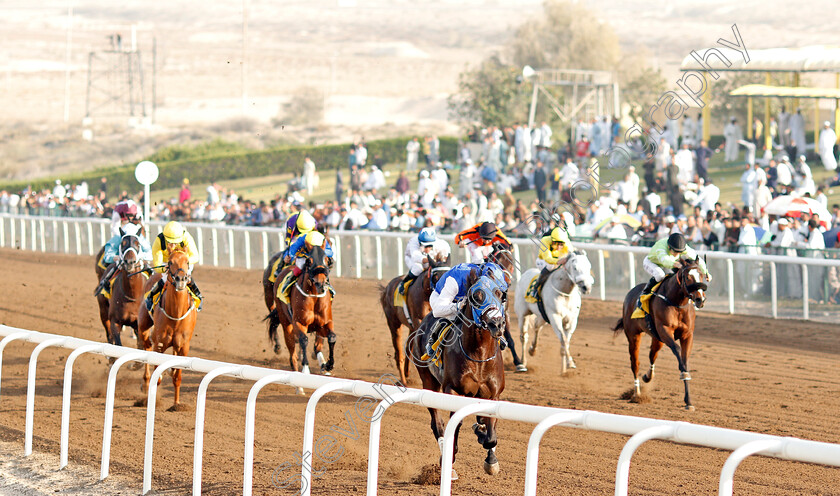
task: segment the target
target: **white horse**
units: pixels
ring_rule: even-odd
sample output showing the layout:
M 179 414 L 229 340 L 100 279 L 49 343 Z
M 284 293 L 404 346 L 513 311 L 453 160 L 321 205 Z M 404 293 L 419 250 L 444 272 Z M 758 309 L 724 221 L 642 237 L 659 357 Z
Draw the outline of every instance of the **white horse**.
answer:
M 546 314 L 549 319 L 549 323 L 561 342 L 561 369 L 564 373 L 567 368 L 577 368 L 569 350 L 569 342 L 576 328 L 581 305 L 581 293 L 588 294 L 594 285 L 594 279 L 591 273 L 591 265 L 584 251 L 577 251 L 568 255 L 567 262 L 561 267 L 554 270 L 545 282 L 541 290 L 541 296 Z M 521 336 L 523 364 L 522 370 L 525 371 L 526 360 L 525 349 L 532 357 L 536 350 L 538 334 L 545 321 L 542 317 L 536 303 L 529 303 L 524 300 L 529 285 L 534 276 L 540 274 L 540 269 L 533 268 L 523 273 L 517 284 L 515 299 L 515 309 L 518 319 Z M 529 330 L 532 326 L 534 330 L 533 342 L 528 349 Z

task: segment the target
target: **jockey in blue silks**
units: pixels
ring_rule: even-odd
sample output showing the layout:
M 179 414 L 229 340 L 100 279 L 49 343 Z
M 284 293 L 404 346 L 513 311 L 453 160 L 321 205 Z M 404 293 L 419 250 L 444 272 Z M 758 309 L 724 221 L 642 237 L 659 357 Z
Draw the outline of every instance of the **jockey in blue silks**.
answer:
M 103 262 L 108 267 L 95 291 L 94 296 L 100 294 L 102 290 L 110 290 L 109 283 L 111 278 L 117 270 L 117 266 L 114 262 L 120 257 L 120 245 L 123 236 L 133 235 L 138 238 L 140 246 L 140 251 L 137 255 L 137 259 L 147 262 L 152 262 L 152 249 L 150 244 L 146 238 L 141 235 L 141 226 L 130 222 L 118 228 L 119 234 L 113 236 L 106 244 L 104 249 Z

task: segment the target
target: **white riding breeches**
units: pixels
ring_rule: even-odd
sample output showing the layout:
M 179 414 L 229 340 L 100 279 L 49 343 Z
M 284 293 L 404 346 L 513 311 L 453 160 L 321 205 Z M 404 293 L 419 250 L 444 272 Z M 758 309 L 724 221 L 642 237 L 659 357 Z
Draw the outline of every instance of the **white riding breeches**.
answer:
M 410 266 L 410 272 L 413 276 L 417 277 L 422 274 L 424 268 L 423 264 L 418 262 L 419 263 L 415 263 Z
M 548 268 L 550 269 L 554 267 L 546 262 L 545 260 L 541 259 L 538 258 L 535 263 L 535 267 L 538 269 L 542 270 L 543 269 Z
M 302 270 L 306 262 L 306 258 L 304 257 L 297 257 L 295 261 L 295 265 L 298 269 Z
M 647 273 L 654 277 L 657 282 L 661 282 L 665 278 L 666 274 L 664 270 L 656 264 L 651 261 L 646 257 L 643 261 L 643 267 Z

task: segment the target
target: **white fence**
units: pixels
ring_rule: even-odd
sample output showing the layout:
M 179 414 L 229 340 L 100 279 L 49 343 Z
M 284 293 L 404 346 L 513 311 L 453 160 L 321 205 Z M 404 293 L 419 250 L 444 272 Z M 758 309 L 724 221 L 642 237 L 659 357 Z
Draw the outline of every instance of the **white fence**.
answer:
M 201 482 L 206 394 L 211 380 L 222 375 L 254 382 L 247 399 L 246 415 L 243 495 L 252 495 L 255 416 L 257 394 L 267 384 L 276 383 L 315 390 L 308 401 L 305 416 L 302 453 L 313 453 L 316 405 L 325 394 L 336 392 L 357 397 L 381 398 L 379 405 L 383 414 L 391 404 L 402 403 L 454 412 L 445 429 L 441 473 L 440 496 L 451 495 L 451 463 L 455 431 L 459 423 L 468 416 L 479 414 L 507 420 L 536 424 L 528 442 L 524 495 L 536 494 L 539 445 L 544 433 L 553 426 L 559 425 L 631 436 L 619 455 L 616 473 L 615 495 L 627 495 L 631 457 L 640 445 L 649 440 L 656 439 L 733 451 L 722 467 L 719 484 L 719 495 L 732 495 L 734 472 L 746 457 L 757 454 L 782 459 L 840 467 L 840 445 L 719 428 L 688 423 L 475 399 L 395 386 L 213 361 L 192 357 L 178 357 L 53 334 L 49 334 L 0 325 L 0 375 L 4 349 L 13 341 L 37 344 L 30 354 L 27 382 L 24 456 L 31 456 L 33 434 L 38 356 L 45 348 L 54 347 L 72 350 L 65 364 L 60 440 L 60 469 L 68 464 L 69 418 L 74 362 L 83 353 L 94 353 L 117 359 L 110 369 L 106 391 L 100 480 L 108 477 L 117 371 L 130 360 L 158 366 L 151 378 L 148 392 L 142 491 L 144 495 L 151 490 L 157 380 L 168 369 L 176 368 L 205 374 L 199 386 L 196 410 L 193 473 L 193 495 L 201 495 Z M 367 496 L 377 495 L 381 413 L 371 422 L 368 451 Z M 312 482 L 311 463 L 301 463 L 301 494 L 309 496 Z
M 840 317 L 840 306 L 825 303 L 813 309 L 811 301 L 826 300 L 826 272 L 830 266 L 840 266 L 840 260 L 766 255 L 754 256 L 724 252 L 707 252 L 709 269 L 715 278 L 708 291 L 707 309 L 722 312 L 837 322 Z M 93 256 L 109 238 L 109 225 L 106 219 L 0 215 L 0 246 L 32 250 Z M 284 230 L 275 228 L 186 223 L 198 246 L 202 264 L 220 267 L 261 268 L 266 266 L 271 255 L 283 247 Z M 360 231 L 331 231 L 336 257 L 335 276 L 383 279 L 405 274 L 403 251 L 409 235 L 400 233 Z M 621 301 L 629 288 L 648 279 L 641 262 L 648 248 L 588 243 L 575 244 L 589 253 L 598 287 L 592 297 Z M 535 260 L 538 245 L 531 239 L 513 239 L 517 276 Z M 466 261 L 466 250 L 455 250 L 453 263 Z M 162 230 L 163 222 L 150 222 L 153 236 Z

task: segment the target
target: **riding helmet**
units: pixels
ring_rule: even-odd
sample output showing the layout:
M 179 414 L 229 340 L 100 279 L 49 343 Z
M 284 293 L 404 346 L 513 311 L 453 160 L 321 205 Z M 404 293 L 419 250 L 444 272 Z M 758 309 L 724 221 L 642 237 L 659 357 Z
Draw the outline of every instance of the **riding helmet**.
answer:
M 316 229 L 316 221 L 312 215 L 306 210 L 301 210 L 297 217 L 296 224 L 297 230 L 302 234 L 308 233 Z
M 424 228 L 419 232 L 418 239 L 419 243 L 421 247 L 429 246 L 435 243 L 436 239 L 436 234 L 434 228 Z
M 675 252 L 680 253 L 684 252 L 686 249 L 686 242 L 684 236 L 680 233 L 674 233 L 669 236 L 667 244 L 670 249 Z
M 325 238 L 324 235 L 317 231 L 313 231 L 305 235 L 305 242 L 311 246 L 323 246 Z
M 568 234 L 560 227 L 557 227 L 552 230 L 551 235 L 551 242 L 557 242 L 565 244 L 569 242 Z
M 493 240 L 497 233 L 497 228 L 495 224 L 491 222 L 484 222 L 479 226 L 478 231 L 479 236 L 484 240 L 488 241 Z
M 177 221 L 171 221 L 164 226 L 163 234 L 165 239 L 167 243 L 177 244 L 183 242 L 186 234 L 184 227 Z

